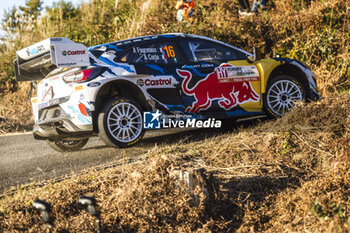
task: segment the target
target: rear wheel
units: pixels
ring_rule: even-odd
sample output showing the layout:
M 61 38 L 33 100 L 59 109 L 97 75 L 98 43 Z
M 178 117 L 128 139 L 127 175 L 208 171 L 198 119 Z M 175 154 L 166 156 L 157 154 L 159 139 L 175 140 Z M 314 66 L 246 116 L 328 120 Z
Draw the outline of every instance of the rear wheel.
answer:
M 264 97 L 264 106 L 266 113 L 270 116 L 275 117 L 282 116 L 291 109 L 294 105 L 296 101 L 300 101 L 304 100 L 306 95 L 304 88 L 300 82 L 300 81 L 293 77 L 286 75 L 280 75 L 270 81 L 267 87 L 266 93 Z
M 141 140 L 144 134 L 143 124 L 142 109 L 139 104 L 132 100 L 125 98 L 117 98 L 109 101 L 105 106 L 104 110 L 100 113 L 98 118 L 99 136 L 104 143 L 109 146 L 128 147 L 132 146 Z
M 88 140 L 88 138 L 84 138 L 86 139 L 70 140 L 63 139 L 57 140 L 48 140 L 47 142 L 50 147 L 55 150 L 59 152 L 64 152 L 77 151 L 81 149 L 87 144 Z

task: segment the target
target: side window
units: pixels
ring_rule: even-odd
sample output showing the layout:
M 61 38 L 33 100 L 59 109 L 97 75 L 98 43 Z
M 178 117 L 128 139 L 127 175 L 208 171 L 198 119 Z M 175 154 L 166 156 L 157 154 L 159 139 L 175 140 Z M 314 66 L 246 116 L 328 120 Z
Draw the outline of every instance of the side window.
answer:
M 194 41 L 189 43 L 190 48 L 194 53 L 195 60 L 197 60 L 197 62 L 204 62 L 212 60 L 225 60 L 225 52 L 223 48 L 223 47 L 218 46 L 215 44 L 204 41 L 198 40 L 199 41 Z
M 192 43 L 188 40 L 183 40 L 185 39 L 179 41 L 179 43 L 181 48 L 184 53 L 184 55 L 186 58 L 185 60 L 190 63 L 197 62 L 197 58 L 196 60 L 194 52 L 191 48 L 190 50 L 190 43 Z
M 209 41 L 203 40 L 182 40 L 180 43 L 186 54 L 187 60 L 190 62 L 209 62 L 213 60 L 216 61 L 242 60 L 247 58 L 244 53 L 232 48 L 228 47 L 224 45 Z
M 247 57 L 246 53 L 244 53 L 236 49 L 231 48 L 227 47 L 227 53 L 226 51 L 227 60 L 243 60 L 247 59 Z
M 177 50 L 175 44 L 171 42 L 167 41 L 160 41 L 162 42 L 158 42 L 143 44 L 144 45 L 135 46 L 130 50 L 130 54 L 128 58 L 125 59 L 129 59 L 131 63 L 139 63 L 158 64 L 162 65 L 167 64 L 175 64 L 179 63 L 178 59 Z
M 130 58 L 132 53 L 132 50 L 128 50 L 128 51 L 124 53 L 120 56 L 115 59 L 114 61 L 117 62 L 122 62 L 127 63 L 125 62 L 130 62 Z

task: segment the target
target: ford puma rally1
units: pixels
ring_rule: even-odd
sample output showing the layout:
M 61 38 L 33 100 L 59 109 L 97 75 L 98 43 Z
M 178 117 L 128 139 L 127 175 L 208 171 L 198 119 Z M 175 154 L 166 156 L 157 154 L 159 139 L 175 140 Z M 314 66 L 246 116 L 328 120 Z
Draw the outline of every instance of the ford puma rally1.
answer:
M 304 63 L 286 58 L 261 59 L 258 49 L 252 54 L 229 44 L 206 37 L 179 33 L 142 37 L 88 47 L 74 42 L 67 38 L 50 38 L 18 51 L 14 64 L 17 81 L 31 81 L 36 83 L 36 96 L 31 98 L 35 123 L 33 131 L 35 139 L 46 140 L 51 147 L 60 152 L 80 150 L 87 142 L 89 137 L 98 136 L 109 146 L 130 147 L 141 140 L 146 129 L 144 113 L 153 112 L 167 116 L 167 120 L 177 121 L 179 116 L 190 116 L 194 119 L 204 120 L 211 118 L 225 120 L 257 115 L 282 116 L 291 109 L 296 101 L 307 100 L 316 100 L 320 97 L 317 91 L 315 76 Z M 177 116 L 173 120 L 170 116 Z

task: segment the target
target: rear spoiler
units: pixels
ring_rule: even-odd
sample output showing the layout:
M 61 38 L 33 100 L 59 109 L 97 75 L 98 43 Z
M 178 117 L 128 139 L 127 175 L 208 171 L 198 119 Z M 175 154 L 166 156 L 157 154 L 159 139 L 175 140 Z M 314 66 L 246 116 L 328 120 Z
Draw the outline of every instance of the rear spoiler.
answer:
M 40 80 L 46 77 L 46 75 L 54 69 L 60 67 L 70 67 L 89 66 L 90 64 L 88 49 L 85 45 L 76 43 L 65 37 L 60 37 L 56 38 L 49 38 L 26 48 L 20 50 L 16 52 L 16 58 L 14 61 L 15 76 L 17 81 L 29 81 Z

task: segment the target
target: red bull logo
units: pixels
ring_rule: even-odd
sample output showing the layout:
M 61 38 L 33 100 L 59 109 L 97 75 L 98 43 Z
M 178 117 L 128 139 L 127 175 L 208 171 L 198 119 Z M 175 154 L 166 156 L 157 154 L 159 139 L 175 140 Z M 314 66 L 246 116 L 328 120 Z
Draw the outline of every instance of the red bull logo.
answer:
M 257 72 L 243 70 L 230 64 L 223 64 L 213 72 L 211 73 L 204 79 L 195 84 L 192 88 L 187 87 L 192 77 L 191 71 L 183 70 L 177 70 L 177 73 L 185 79 L 182 83 L 182 90 L 186 95 L 193 96 L 197 100 L 192 105 L 186 109 L 187 112 L 198 113 L 199 111 L 208 109 L 212 104 L 212 100 L 218 100 L 218 103 L 223 109 L 228 110 L 238 105 L 251 101 L 255 102 L 259 101 L 260 97 L 254 90 L 250 82 L 253 81 L 258 80 Z M 237 71 L 234 75 L 231 73 Z M 227 68 L 224 72 L 223 68 Z

